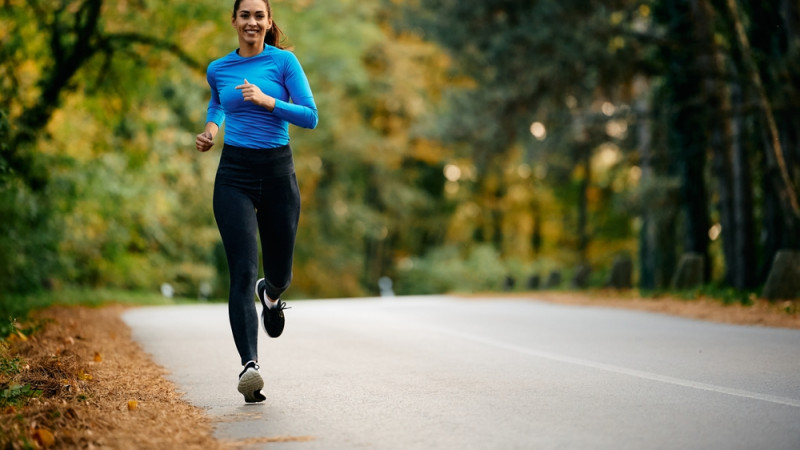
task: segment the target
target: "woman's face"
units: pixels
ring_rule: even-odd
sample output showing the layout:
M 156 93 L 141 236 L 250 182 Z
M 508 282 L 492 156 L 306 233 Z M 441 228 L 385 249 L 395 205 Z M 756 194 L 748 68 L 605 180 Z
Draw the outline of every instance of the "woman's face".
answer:
M 237 31 L 240 46 L 254 46 L 263 45 L 267 31 L 272 27 L 272 20 L 269 15 L 267 5 L 264 0 L 242 0 L 236 13 L 232 20 L 232 24 Z

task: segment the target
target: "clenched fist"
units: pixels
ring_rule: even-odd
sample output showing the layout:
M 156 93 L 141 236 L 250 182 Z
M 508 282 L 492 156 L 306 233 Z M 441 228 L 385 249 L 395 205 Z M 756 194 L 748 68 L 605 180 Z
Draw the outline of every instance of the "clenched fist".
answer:
M 205 152 L 209 150 L 213 147 L 214 143 L 212 134 L 208 131 L 204 131 L 204 132 L 196 136 L 196 146 L 197 150 L 201 152 Z
M 251 84 L 244 78 L 244 84 L 236 86 L 236 89 L 241 91 L 245 101 L 248 101 L 265 108 L 270 111 L 273 111 L 275 106 L 275 99 L 272 97 L 263 93 L 257 85 Z

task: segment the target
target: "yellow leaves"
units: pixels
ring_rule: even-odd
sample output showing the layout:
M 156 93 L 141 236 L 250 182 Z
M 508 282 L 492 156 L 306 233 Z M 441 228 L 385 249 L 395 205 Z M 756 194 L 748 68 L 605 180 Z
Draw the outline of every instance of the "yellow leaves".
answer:
M 127 405 L 129 411 L 136 411 L 138 408 L 138 403 L 136 400 L 132 399 L 130 400 L 128 400 Z
M 92 381 L 93 379 L 92 375 L 85 372 L 86 371 L 81 370 L 78 374 L 78 378 L 81 380 L 86 381 Z
M 12 325 L 14 329 L 11 333 L 7 338 L 10 342 L 18 341 L 19 342 L 25 342 L 29 339 L 23 332 L 24 327 L 21 323 L 14 321 Z
M 22 331 L 17 330 L 15 335 L 20 341 L 25 342 L 28 340 L 27 336 L 21 332 Z
M 439 164 L 442 160 L 446 160 L 453 153 L 451 149 L 444 146 L 438 141 L 427 139 L 416 139 L 412 144 L 410 148 L 410 153 L 414 158 L 428 163 L 432 165 Z
M 626 43 L 625 39 L 621 36 L 614 36 L 609 42 L 608 49 L 613 53 L 625 47 Z
M 47 429 L 43 428 L 38 428 L 33 431 L 32 436 L 33 438 L 41 447 L 46 448 L 52 447 L 55 443 L 55 437 L 51 431 Z

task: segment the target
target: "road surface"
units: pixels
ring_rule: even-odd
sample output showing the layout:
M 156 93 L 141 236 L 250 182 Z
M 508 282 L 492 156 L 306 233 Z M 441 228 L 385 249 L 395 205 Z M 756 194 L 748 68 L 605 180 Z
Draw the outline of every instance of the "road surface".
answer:
M 216 438 L 248 444 L 244 448 L 298 449 L 800 449 L 800 330 L 717 324 L 649 313 L 617 309 L 558 305 L 527 300 L 434 296 L 300 301 L 290 301 L 284 335 L 274 340 L 260 332 L 259 351 L 267 402 L 248 406 L 235 388 L 240 367 L 224 304 L 140 308 L 126 312 L 123 318 L 132 329 L 134 339 L 167 370 L 188 401 L 207 410 L 214 422 Z

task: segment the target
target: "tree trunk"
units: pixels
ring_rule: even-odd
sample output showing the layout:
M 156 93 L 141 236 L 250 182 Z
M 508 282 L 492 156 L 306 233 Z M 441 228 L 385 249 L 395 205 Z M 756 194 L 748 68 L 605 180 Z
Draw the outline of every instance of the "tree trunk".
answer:
M 741 111 L 742 101 L 741 89 L 737 82 L 732 85 L 731 97 L 734 113 L 731 119 L 732 144 L 732 169 L 734 221 L 733 239 L 735 243 L 734 254 L 739 263 L 737 267 L 738 271 L 734 276 L 733 285 L 738 289 L 753 289 L 758 285 L 757 270 L 758 261 L 755 243 L 754 208 L 752 189 L 752 178 L 748 152 L 743 140 Z
M 718 209 L 720 217 L 720 222 L 722 229 L 722 242 L 725 265 L 725 283 L 730 286 L 734 286 L 736 276 L 740 271 L 739 267 L 740 263 L 736 257 L 736 243 L 735 238 L 737 234 L 735 229 L 733 207 L 732 168 L 724 131 L 717 128 L 712 131 L 713 163 L 713 169 L 717 181 Z
M 651 112 L 651 90 L 649 82 L 641 75 L 634 80 L 635 103 L 637 143 L 640 161 L 641 176 L 639 181 L 640 189 L 652 182 L 653 172 L 651 155 L 652 129 L 650 116 Z M 653 255 L 654 243 L 652 236 L 653 225 L 652 212 L 646 205 L 642 205 L 641 222 L 641 227 L 639 239 L 639 284 L 641 289 L 652 290 L 656 288 L 655 277 L 655 271 Z
M 531 246 L 534 256 L 538 256 L 541 250 L 542 242 L 542 221 L 541 212 L 539 207 L 538 202 L 534 202 L 532 207 L 532 211 L 533 227 L 531 235 Z
M 586 143 L 580 143 L 579 155 L 581 159 L 580 163 L 583 169 L 583 177 L 579 186 L 578 199 L 578 222 L 577 226 L 578 238 L 578 254 L 581 262 L 587 261 L 587 255 L 590 238 L 588 228 L 588 192 L 591 180 L 591 149 Z
M 678 0 L 664 5 L 669 27 L 669 35 L 678 44 L 667 50 L 666 58 L 669 62 L 665 79 L 668 143 L 671 154 L 675 155 L 675 170 L 680 181 L 679 200 L 684 226 L 682 230 L 683 251 L 699 254 L 708 262 L 709 232 L 710 225 L 706 173 L 708 142 L 708 114 L 705 102 L 702 80 L 706 47 L 701 45 L 706 38 L 699 32 L 704 29 L 697 24 L 703 20 L 697 12 L 699 0 Z M 710 280 L 710 264 L 705 264 L 704 280 Z
M 639 287 L 644 290 L 666 289 L 668 286 L 676 266 L 676 232 L 677 202 L 678 194 L 669 172 L 668 162 L 655 156 L 666 152 L 656 152 L 652 147 L 651 95 L 649 83 L 645 78 L 641 77 L 635 81 L 637 125 L 637 145 L 640 157 L 641 175 L 639 182 L 642 199 L 641 225 L 639 241 Z

